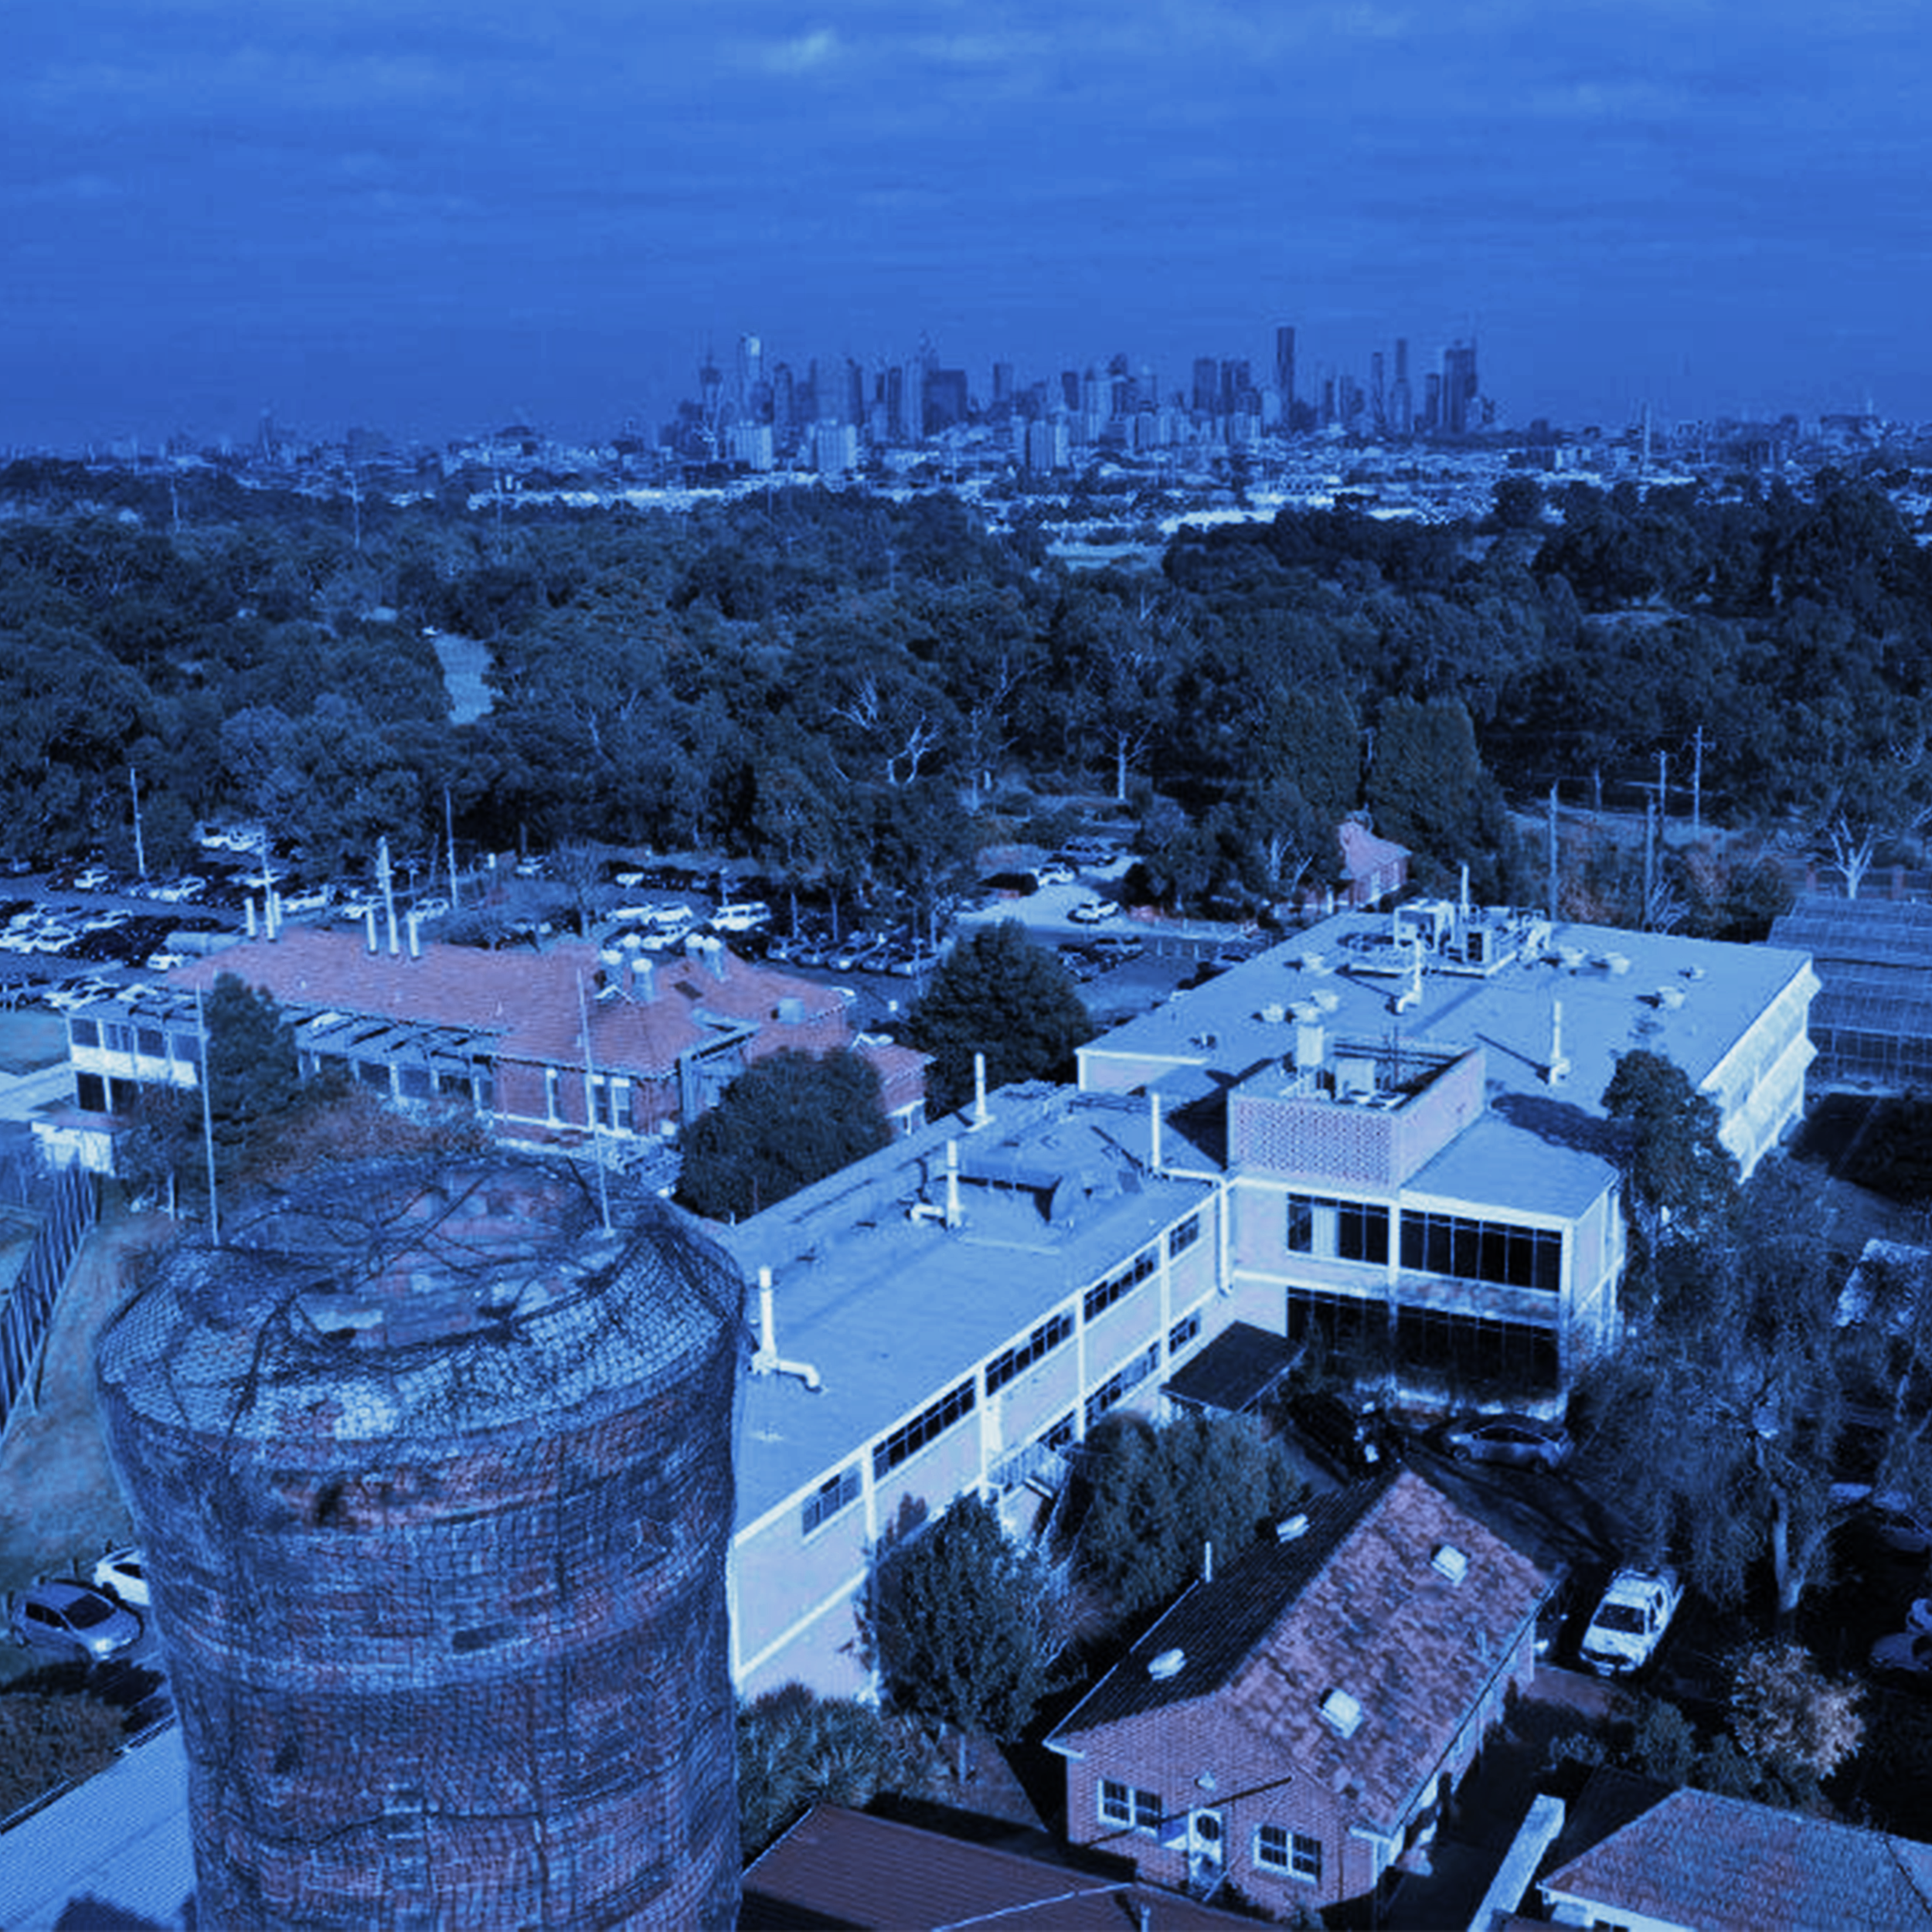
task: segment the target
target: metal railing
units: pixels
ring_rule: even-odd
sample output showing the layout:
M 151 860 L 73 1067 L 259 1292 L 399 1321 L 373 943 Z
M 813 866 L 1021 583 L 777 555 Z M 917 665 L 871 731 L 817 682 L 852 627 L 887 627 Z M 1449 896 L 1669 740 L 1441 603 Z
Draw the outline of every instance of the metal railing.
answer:
M 96 1178 L 77 1162 L 49 1173 L 32 1175 L 20 1167 L 0 1175 L 0 1201 L 29 1209 L 39 1216 L 32 1246 L 18 1276 L 0 1302 L 0 1440 L 3 1440 L 20 1398 L 28 1389 L 61 1291 L 74 1256 L 98 1216 L 98 1192 Z

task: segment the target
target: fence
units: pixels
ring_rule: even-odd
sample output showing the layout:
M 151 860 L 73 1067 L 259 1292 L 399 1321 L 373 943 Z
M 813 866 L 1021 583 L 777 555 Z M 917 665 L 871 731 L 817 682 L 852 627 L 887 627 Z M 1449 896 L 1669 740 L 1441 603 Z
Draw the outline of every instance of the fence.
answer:
M 3 1440 L 16 1403 L 26 1388 L 50 1324 L 59 1293 L 77 1250 L 97 1217 L 98 1200 L 96 1179 L 76 1162 L 49 1174 L 20 1162 L 0 1167 L 0 1205 L 30 1209 L 39 1219 L 26 1260 L 0 1305 L 0 1438 Z

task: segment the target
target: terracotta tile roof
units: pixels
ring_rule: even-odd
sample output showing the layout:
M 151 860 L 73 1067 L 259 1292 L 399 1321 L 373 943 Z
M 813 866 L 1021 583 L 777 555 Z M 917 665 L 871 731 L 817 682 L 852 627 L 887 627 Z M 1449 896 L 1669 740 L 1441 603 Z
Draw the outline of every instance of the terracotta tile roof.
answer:
M 1932 1846 L 1688 1787 L 1670 1793 L 1540 1881 L 1543 1893 L 1590 1902 L 1616 1918 L 1642 1917 L 1699 1927 L 1700 1932 L 1870 1932 L 1932 1926 Z M 1594 1779 L 1579 1811 L 1613 1804 L 1628 1779 Z
M 1375 834 L 1358 819 L 1344 818 L 1338 827 L 1338 838 L 1342 854 L 1342 877 L 1351 881 L 1366 877 L 1383 867 L 1408 859 L 1412 855 L 1408 849 Z
M 1056 1736 L 1068 1739 L 1167 1707 L 1209 1698 L 1308 1774 L 1337 1789 L 1354 1787 L 1362 1815 L 1393 1825 L 1452 1742 L 1542 1601 L 1548 1582 L 1533 1563 L 1413 1473 L 1403 1472 L 1390 1482 L 1359 1485 L 1310 1503 L 1307 1533 L 1293 1541 L 1257 1546 L 1210 1584 L 1196 1585 L 1066 1719 Z M 1360 1724 L 1345 1738 L 1321 1714 L 1323 1699 L 1338 1689 L 1361 1706 Z M 1182 1669 L 1162 1682 L 1148 1675 L 1149 1659 L 1170 1648 L 1185 1653 Z M 1452 1582 L 1433 1560 L 1446 1545 L 1468 1560 L 1461 1582 Z
M 1202 1906 L 1181 1896 L 1138 1883 L 1113 1860 L 1104 1870 L 1049 1862 L 958 1840 L 916 1827 L 826 1804 L 816 1808 L 747 1869 L 740 1926 L 747 1929 L 814 1927 L 918 1928 L 931 1932 L 994 1917 L 999 1925 L 1044 1932 L 1213 1932 L 1253 1926 L 1253 1921 Z
M 324 1010 L 464 1029 L 495 1036 L 498 1057 L 580 1068 L 584 1057 L 579 984 L 590 1000 L 593 1056 L 599 1070 L 658 1079 L 672 1074 L 682 1053 L 734 1022 L 766 1028 L 752 1055 L 791 1046 L 820 1053 L 849 1042 L 842 998 L 834 990 L 720 953 L 722 979 L 700 960 L 682 955 L 655 968 L 654 997 L 646 999 L 617 993 L 595 997 L 602 957 L 589 943 L 561 943 L 542 953 L 425 944 L 419 957 L 368 951 L 362 934 L 289 926 L 274 941 L 252 941 L 175 970 L 167 984 L 186 989 L 206 988 L 225 971 L 269 991 L 284 1008 L 299 1012 Z

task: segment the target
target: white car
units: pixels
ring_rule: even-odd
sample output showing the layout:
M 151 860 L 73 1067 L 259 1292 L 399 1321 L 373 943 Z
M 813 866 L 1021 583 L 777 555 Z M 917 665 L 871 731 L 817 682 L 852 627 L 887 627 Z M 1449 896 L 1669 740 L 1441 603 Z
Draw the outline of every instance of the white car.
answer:
M 109 1550 L 94 1565 L 90 1580 L 96 1588 L 107 1591 L 123 1603 L 139 1608 L 148 1608 L 152 1601 L 150 1590 L 145 1575 L 143 1553 L 140 1547 L 124 1546 Z
M 1667 1567 L 1653 1571 L 1626 1566 L 1615 1572 L 1582 1640 L 1581 1658 L 1589 1668 L 1603 1675 L 1623 1675 L 1639 1668 L 1651 1659 L 1682 1600 L 1683 1587 L 1675 1572 Z
M 1074 921 L 1083 923 L 1097 923 L 1116 916 L 1121 910 L 1116 903 L 1094 899 L 1081 902 L 1071 908 L 1067 916 Z
M 772 917 L 770 907 L 764 902 L 750 901 L 722 904 L 710 918 L 709 925 L 714 932 L 741 934 L 750 931 L 768 923 Z

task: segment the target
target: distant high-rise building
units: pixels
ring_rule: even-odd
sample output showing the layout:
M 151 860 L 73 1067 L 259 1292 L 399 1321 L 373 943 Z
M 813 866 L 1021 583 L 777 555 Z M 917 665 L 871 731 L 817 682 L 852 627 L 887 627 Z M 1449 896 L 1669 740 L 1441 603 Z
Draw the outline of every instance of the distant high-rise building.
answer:
M 1197 413 L 1210 416 L 1218 413 L 1220 399 L 1221 372 L 1219 362 L 1213 358 L 1199 358 L 1193 363 L 1192 406 Z
M 1431 372 L 1425 378 L 1424 396 L 1421 426 L 1425 433 L 1434 433 L 1442 427 L 1442 398 L 1443 379 L 1440 374 Z
M 992 401 L 995 406 L 1011 404 L 1015 393 L 1014 383 L 1015 370 L 1012 362 L 996 361 L 992 366 Z
M 964 369 L 935 368 L 927 372 L 923 400 L 922 432 L 929 435 L 967 422 L 969 412 L 968 381 Z
M 1275 331 L 1275 383 L 1281 397 L 1281 420 L 1284 426 L 1292 429 L 1294 420 L 1296 374 L 1296 329 L 1291 326 L 1281 326 Z
M 1372 425 L 1377 434 L 1386 431 L 1387 423 L 1384 355 L 1380 351 L 1372 352 L 1369 410 Z
M 1254 409 L 1256 405 L 1249 362 L 1243 358 L 1222 361 L 1219 371 L 1219 413 L 1228 416 Z
M 1061 397 L 1061 406 L 1070 412 L 1077 412 L 1080 407 L 1081 393 L 1081 379 L 1078 370 L 1062 370 L 1059 379 Z
M 1408 342 L 1406 338 L 1397 338 L 1395 345 L 1394 378 L 1389 402 L 1389 425 L 1391 433 L 1404 437 L 1410 433 L 1413 426 L 1414 409 L 1408 367 Z
M 746 334 L 740 337 L 737 347 L 736 390 L 736 400 L 740 415 L 750 413 L 753 390 L 764 379 L 762 342 L 757 335 Z
M 1478 426 L 1475 404 L 1478 393 L 1475 343 L 1470 342 L 1453 343 L 1444 353 L 1440 426 L 1446 434 L 1463 434 Z

